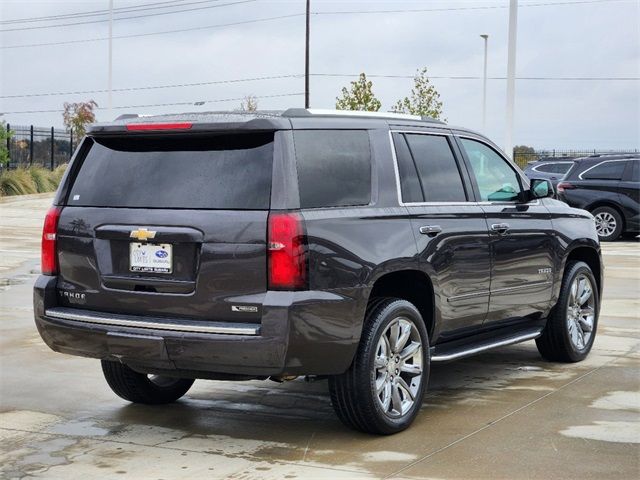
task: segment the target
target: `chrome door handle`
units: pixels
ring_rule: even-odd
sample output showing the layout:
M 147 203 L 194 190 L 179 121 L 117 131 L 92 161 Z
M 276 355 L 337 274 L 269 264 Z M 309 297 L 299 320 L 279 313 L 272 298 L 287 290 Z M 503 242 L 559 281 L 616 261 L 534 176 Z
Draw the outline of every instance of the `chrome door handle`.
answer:
M 491 230 L 494 232 L 501 234 L 506 234 L 509 229 L 509 224 L 505 223 L 499 223 L 495 224 L 491 224 Z
M 437 235 L 437 234 L 442 232 L 442 227 L 438 225 L 425 225 L 427 226 L 422 226 L 419 228 L 419 232 L 426 235 L 433 236 Z

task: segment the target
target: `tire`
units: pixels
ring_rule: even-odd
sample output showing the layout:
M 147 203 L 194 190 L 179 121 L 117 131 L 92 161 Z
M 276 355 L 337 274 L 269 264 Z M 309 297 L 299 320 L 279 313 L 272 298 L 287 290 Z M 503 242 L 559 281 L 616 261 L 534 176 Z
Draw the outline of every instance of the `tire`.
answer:
M 621 234 L 623 230 L 623 219 L 619 212 L 614 208 L 606 206 L 602 206 L 595 209 L 591 212 L 594 216 L 596 220 L 596 230 L 600 241 L 615 241 Z
M 182 397 L 194 383 L 194 379 L 184 379 L 142 374 L 135 371 L 123 364 L 115 362 L 102 360 L 102 369 L 106 380 L 112 391 L 122 398 L 133 403 L 152 404 L 165 404 L 173 402 Z
M 558 301 L 550 313 L 543 333 L 535 342 L 542 357 L 550 361 L 565 362 L 578 362 L 587 357 L 593 345 L 597 329 L 599 310 L 599 300 L 596 280 L 590 268 L 586 263 L 578 261 L 571 261 L 566 265 Z M 584 285 L 583 280 L 588 281 L 588 286 L 591 292 L 588 297 Z M 586 297 L 584 303 L 581 297 Z
M 338 417 L 346 426 L 367 433 L 388 435 L 402 431 L 411 424 L 419 412 L 429 378 L 430 362 L 428 337 L 424 322 L 417 308 L 409 302 L 401 299 L 372 299 L 367 310 L 359 346 L 351 366 L 344 374 L 328 377 L 332 405 Z M 406 355 L 404 362 L 398 353 L 398 349 Z M 391 351 L 396 355 L 387 355 Z M 381 387 L 378 395 L 377 386 Z

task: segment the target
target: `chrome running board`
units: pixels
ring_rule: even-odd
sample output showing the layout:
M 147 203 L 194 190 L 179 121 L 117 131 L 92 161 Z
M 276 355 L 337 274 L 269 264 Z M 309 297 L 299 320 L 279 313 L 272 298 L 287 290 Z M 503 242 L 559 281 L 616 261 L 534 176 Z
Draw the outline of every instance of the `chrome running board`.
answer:
M 210 322 L 198 320 L 174 319 L 116 314 L 69 308 L 57 307 L 45 310 L 45 316 L 49 318 L 92 324 L 121 327 L 196 333 L 238 335 L 258 335 L 260 330 L 260 324 L 251 324 L 216 322 Z
M 461 345 L 448 349 L 446 345 L 436 345 L 433 353 L 431 357 L 431 362 L 442 362 L 454 360 L 473 355 L 496 348 L 535 339 L 542 334 L 542 328 L 538 328 L 526 330 L 515 335 L 498 337 L 499 338 L 488 339 L 484 342 L 480 342 L 473 344 L 465 345 Z

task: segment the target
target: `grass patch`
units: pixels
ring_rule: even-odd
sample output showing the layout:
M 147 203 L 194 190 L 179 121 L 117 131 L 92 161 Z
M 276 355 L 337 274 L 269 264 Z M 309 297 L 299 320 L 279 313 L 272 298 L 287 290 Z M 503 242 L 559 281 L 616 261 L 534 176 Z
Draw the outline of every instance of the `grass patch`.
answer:
M 56 191 L 67 165 L 65 164 L 59 166 L 53 171 L 41 167 L 19 168 L 12 170 L 6 170 L 0 174 L 0 196 L 10 196 L 49 192 Z
M 58 185 L 59 185 L 66 170 L 68 165 L 67 163 L 63 164 L 62 164 L 57 167 L 51 172 L 51 176 L 55 183 L 56 189 Z
M 35 183 L 37 192 L 47 192 L 55 190 L 57 188 L 57 184 L 54 180 L 51 172 L 43 168 L 39 167 L 30 167 L 28 171 L 32 178 L 34 183 Z

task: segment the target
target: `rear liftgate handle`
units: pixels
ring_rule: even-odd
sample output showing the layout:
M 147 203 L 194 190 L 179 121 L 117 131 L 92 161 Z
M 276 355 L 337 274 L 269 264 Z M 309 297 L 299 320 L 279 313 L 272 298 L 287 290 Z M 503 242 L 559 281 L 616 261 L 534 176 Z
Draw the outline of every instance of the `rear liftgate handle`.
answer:
M 442 227 L 438 225 L 428 225 L 424 226 L 421 226 L 418 231 L 422 234 L 430 236 L 436 236 L 437 234 L 442 232 Z
M 501 235 L 503 235 L 507 233 L 509 229 L 509 224 L 505 223 L 499 223 L 495 224 L 491 224 L 491 230 Z

